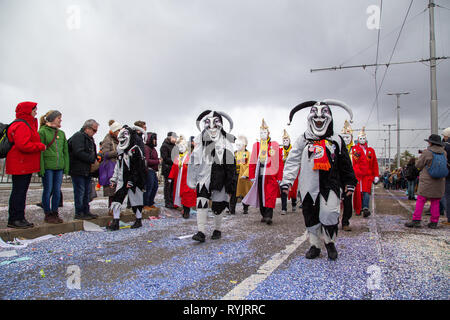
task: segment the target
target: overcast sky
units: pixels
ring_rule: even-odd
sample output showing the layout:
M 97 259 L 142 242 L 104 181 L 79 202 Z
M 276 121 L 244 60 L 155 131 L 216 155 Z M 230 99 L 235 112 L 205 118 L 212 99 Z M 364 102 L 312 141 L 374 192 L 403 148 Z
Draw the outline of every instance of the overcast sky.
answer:
M 262 117 L 267 121 L 273 140 L 280 141 L 285 128 L 293 139 L 306 129 L 306 109 L 297 113 L 291 126 L 287 126 L 289 112 L 298 103 L 308 100 L 337 99 L 346 102 L 354 111 L 354 128 L 384 129 L 383 124 L 396 123 L 396 99 L 387 92 L 410 91 L 409 95 L 401 96 L 401 128 L 430 128 L 430 68 L 423 63 L 392 66 L 388 69 L 379 97 L 379 108 L 372 108 L 375 100 L 374 67 L 310 73 L 312 68 L 375 63 L 378 30 L 368 28 L 367 21 L 371 16 L 366 11 L 370 5 L 380 5 L 380 0 L 158 0 L 107 1 L 25 0 L 0 0 L 0 101 L 2 122 L 13 121 L 16 103 L 27 100 L 37 102 L 39 116 L 51 108 L 63 112 L 63 129 L 69 137 L 89 118 L 94 118 L 101 124 L 95 141 L 100 142 L 108 131 L 107 120 L 112 119 L 130 125 L 137 120 L 147 121 L 148 130 L 158 133 L 159 146 L 169 130 L 188 136 L 199 134 L 194 124 L 197 117 L 205 108 L 227 112 L 233 119 L 235 127 L 232 134 L 246 134 L 251 145 L 258 136 Z M 427 0 L 415 0 L 391 62 L 429 58 L 429 28 L 428 11 L 420 14 L 427 6 Z M 410 0 L 383 1 L 378 62 L 388 62 Z M 450 127 L 450 60 L 440 60 L 437 69 L 439 119 L 439 127 Z M 437 56 L 450 56 L 450 9 L 435 8 Z M 415 153 L 418 147 L 425 148 L 429 130 L 401 133 L 401 146 Z M 381 158 L 387 132 L 368 132 L 369 145 L 382 148 L 375 150 Z M 343 109 L 333 108 L 335 131 L 340 132 L 347 115 Z M 377 79 L 380 84 L 386 67 L 378 67 Z M 392 157 L 396 151 L 396 132 L 392 132 Z M 448 1 L 436 0 L 437 4 L 450 8 Z

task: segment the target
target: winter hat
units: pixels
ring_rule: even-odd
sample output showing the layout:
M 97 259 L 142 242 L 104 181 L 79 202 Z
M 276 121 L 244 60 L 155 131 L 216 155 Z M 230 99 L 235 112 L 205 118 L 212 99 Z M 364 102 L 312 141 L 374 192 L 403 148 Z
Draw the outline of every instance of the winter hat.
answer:
M 441 138 L 440 136 L 436 134 L 431 134 L 433 135 L 430 135 L 428 139 L 425 139 L 425 141 L 430 142 L 431 144 L 440 145 L 438 146 L 443 146 L 444 144 L 442 143 Z
M 442 136 L 450 137 L 450 127 L 449 127 L 445 129 L 444 129 L 442 134 L 444 135 Z
M 112 119 L 109 123 L 109 128 L 111 132 L 115 132 L 122 129 L 123 126 L 119 123 L 113 120 Z
M 173 137 L 177 139 L 178 139 L 178 137 L 175 132 L 168 132 L 167 137 Z

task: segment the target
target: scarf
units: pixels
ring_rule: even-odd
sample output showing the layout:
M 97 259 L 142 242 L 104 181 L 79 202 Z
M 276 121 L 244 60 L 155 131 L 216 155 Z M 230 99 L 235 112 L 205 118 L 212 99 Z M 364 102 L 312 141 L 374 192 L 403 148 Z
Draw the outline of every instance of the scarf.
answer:
M 315 141 L 313 142 L 314 154 L 314 165 L 313 170 L 320 170 L 329 171 L 331 167 L 326 151 L 325 139 L 321 139 L 323 140 Z
M 183 152 L 185 153 L 180 153 L 179 156 L 179 161 L 178 165 L 179 169 L 181 169 L 183 165 L 183 164 L 187 151 Z
M 287 158 L 291 149 L 292 149 L 292 145 L 288 145 L 290 146 L 286 149 L 285 145 L 284 147 L 283 145 L 283 161 L 286 161 Z
M 268 145 L 269 139 L 265 140 L 261 140 L 260 143 L 260 147 L 259 160 L 261 163 L 265 163 L 267 158 L 268 149 Z

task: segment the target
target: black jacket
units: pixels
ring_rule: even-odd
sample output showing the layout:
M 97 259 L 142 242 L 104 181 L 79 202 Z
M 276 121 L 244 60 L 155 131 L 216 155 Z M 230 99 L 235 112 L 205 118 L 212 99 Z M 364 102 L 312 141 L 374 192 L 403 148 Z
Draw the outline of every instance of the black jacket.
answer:
M 90 176 L 90 170 L 91 164 L 95 163 L 97 154 L 96 147 L 95 143 L 93 138 L 89 137 L 82 129 L 73 135 L 68 141 L 69 154 L 70 162 L 70 167 L 69 174 L 71 175 Z
M 419 173 L 418 169 L 416 168 L 414 164 L 407 164 L 405 172 L 405 178 L 409 181 L 414 181 L 418 177 Z
M 171 156 L 173 148 L 176 146 L 170 142 L 170 138 L 169 137 L 165 139 L 160 148 L 160 155 L 162 159 L 162 174 L 164 177 L 168 177 L 173 164 L 173 161 Z
M 447 166 L 449 170 L 449 174 L 447 175 L 446 180 L 450 180 L 450 143 L 448 142 L 444 142 L 444 148 L 447 154 Z
M 225 150 L 222 161 L 223 164 L 219 164 L 219 161 L 214 161 L 212 165 L 211 171 L 210 190 L 215 190 L 220 191 L 224 187 L 227 194 L 236 194 L 236 185 L 237 181 L 236 172 L 236 161 L 233 153 L 228 150 Z

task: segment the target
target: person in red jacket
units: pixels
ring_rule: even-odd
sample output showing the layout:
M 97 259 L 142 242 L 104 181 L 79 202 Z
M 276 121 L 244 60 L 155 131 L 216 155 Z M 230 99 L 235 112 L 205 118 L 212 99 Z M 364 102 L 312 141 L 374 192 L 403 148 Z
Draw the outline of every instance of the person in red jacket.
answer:
M 173 181 L 173 198 L 175 207 L 183 207 L 184 212 L 183 214 L 183 218 L 188 219 L 190 214 L 190 208 L 196 206 L 196 201 L 197 199 L 195 190 L 188 187 L 187 182 L 187 174 L 189 159 L 189 155 L 187 142 L 181 134 L 180 137 L 176 144 L 178 148 L 179 154 L 175 159 L 168 177 L 169 177 L 170 181 Z
M 26 195 L 31 179 L 33 173 L 40 171 L 40 167 L 41 151 L 45 151 L 46 147 L 41 141 L 38 131 L 38 122 L 36 118 L 37 110 L 37 103 L 28 101 L 19 103 L 16 108 L 16 121 L 11 124 L 7 131 L 8 139 L 14 143 L 6 158 L 6 173 L 12 175 L 12 189 L 9 201 L 9 210 L 8 227 L 15 228 L 30 228 L 34 226 L 25 219 Z
M 367 145 L 367 137 L 365 132 L 365 128 L 364 126 L 358 136 L 358 143 L 352 147 L 352 152 L 351 150 L 353 167 L 358 183 L 355 189 L 353 200 L 353 206 L 356 215 L 360 215 L 362 209 L 364 218 L 370 216 L 369 205 L 372 183 L 378 184 L 379 178 L 379 170 L 375 150 Z
M 273 208 L 275 208 L 276 200 L 279 193 L 279 183 L 282 179 L 283 175 L 283 156 L 279 145 L 276 141 L 271 141 L 269 129 L 263 118 L 260 130 L 260 140 L 253 145 L 249 167 L 249 177 L 254 183 L 247 196 L 243 199 L 242 203 L 255 207 L 259 207 L 262 218 L 261 222 L 271 225 L 273 216 Z

